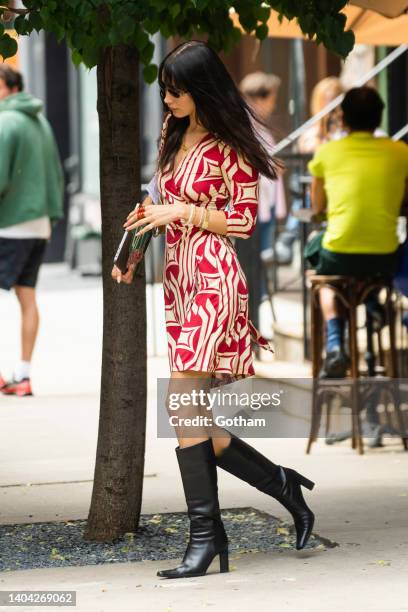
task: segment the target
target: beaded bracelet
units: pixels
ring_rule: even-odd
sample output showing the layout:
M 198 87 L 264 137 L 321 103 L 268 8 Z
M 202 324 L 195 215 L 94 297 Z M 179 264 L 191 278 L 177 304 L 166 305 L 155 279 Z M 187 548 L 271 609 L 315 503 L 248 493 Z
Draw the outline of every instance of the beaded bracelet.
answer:
M 191 225 L 192 224 L 195 212 L 195 206 L 192 202 L 190 205 L 190 212 L 189 217 L 187 221 L 187 225 Z
M 203 207 L 201 207 L 201 212 L 200 219 L 198 225 L 198 227 L 201 227 L 205 213 L 205 210 L 207 210 Z
M 193 226 L 195 225 L 195 218 L 197 210 L 197 208 L 194 204 L 193 207 L 194 205 L 194 211 L 192 216 L 191 223 L 188 225 Z
M 206 210 L 207 209 L 203 208 L 203 213 L 200 219 L 200 221 L 199 225 L 200 229 L 202 229 L 204 218 L 205 220 Z
M 192 220 L 194 216 L 195 209 L 195 205 L 191 203 L 189 206 L 190 206 L 190 211 L 188 219 L 186 220 L 181 219 L 181 223 L 184 225 L 190 225 L 192 224 Z

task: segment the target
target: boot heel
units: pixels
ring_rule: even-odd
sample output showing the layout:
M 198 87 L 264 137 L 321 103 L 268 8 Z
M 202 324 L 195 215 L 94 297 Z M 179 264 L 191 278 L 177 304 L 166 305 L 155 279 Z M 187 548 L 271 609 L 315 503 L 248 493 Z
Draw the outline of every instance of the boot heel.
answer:
M 315 484 L 314 482 L 308 479 L 300 474 L 298 474 L 298 481 L 301 485 L 305 487 L 309 490 L 311 490 L 314 488 Z
M 229 571 L 229 570 L 228 549 L 225 550 L 219 553 L 220 571 L 220 573 L 230 572 Z

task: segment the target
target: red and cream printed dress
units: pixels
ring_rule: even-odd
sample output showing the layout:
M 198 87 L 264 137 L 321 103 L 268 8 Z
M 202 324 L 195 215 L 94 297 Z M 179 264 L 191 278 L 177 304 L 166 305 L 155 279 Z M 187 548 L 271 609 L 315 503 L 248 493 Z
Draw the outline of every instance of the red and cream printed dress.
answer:
M 248 238 L 255 228 L 258 200 L 258 171 L 226 144 L 208 133 L 190 149 L 173 173 L 166 171 L 158 174 L 158 187 L 163 205 L 179 202 L 189 203 L 215 210 L 225 210 L 228 232 L 222 235 L 194 226 L 186 226 L 179 220 L 167 224 L 163 282 L 170 371 L 183 371 L 187 370 L 211 372 L 213 378 L 232 380 L 254 375 L 251 339 L 265 349 L 274 351 L 268 341 L 261 336 L 248 317 L 248 289 L 246 279 L 229 236 Z

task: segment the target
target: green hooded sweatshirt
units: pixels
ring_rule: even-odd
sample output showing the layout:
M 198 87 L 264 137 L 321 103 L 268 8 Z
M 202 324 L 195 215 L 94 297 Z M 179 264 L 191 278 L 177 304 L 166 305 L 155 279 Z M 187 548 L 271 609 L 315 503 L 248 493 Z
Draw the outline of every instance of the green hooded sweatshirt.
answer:
M 63 175 L 56 144 L 50 125 L 41 112 L 43 103 L 24 91 L 9 96 L 0 101 L 0 229 L 46 216 L 53 221 L 63 217 Z

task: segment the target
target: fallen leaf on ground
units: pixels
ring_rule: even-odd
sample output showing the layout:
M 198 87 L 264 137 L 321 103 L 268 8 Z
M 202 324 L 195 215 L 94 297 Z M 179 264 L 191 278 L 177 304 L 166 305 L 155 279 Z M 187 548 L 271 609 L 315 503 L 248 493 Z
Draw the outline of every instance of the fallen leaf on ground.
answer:
M 289 530 L 287 528 L 283 527 L 278 527 L 276 531 L 277 531 L 278 534 L 283 535 L 290 535 Z

